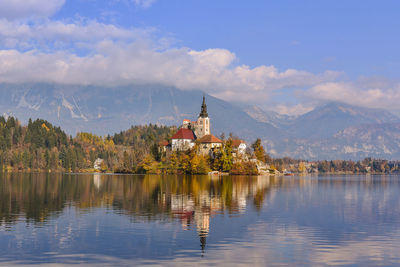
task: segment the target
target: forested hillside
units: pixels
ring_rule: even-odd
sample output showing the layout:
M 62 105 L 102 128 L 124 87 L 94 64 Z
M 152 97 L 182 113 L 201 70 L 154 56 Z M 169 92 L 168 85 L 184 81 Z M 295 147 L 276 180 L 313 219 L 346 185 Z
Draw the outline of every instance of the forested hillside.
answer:
M 137 167 L 146 155 L 151 154 L 157 147 L 158 142 L 166 139 L 171 136 L 175 128 L 164 126 L 160 127 L 156 125 L 142 126 L 135 126 L 128 130 L 115 135 L 103 138 L 90 133 L 78 133 L 75 137 L 69 136 L 62 130 L 58 127 L 55 127 L 47 121 L 38 119 L 34 121 L 30 120 L 27 126 L 22 126 L 20 122 L 14 117 L 0 117 L 0 169 L 10 171 L 39 171 L 43 170 L 56 171 L 88 171 L 93 170 L 93 162 L 98 158 L 104 159 L 104 164 L 103 169 L 111 171 L 116 170 L 135 171 Z
M 100 167 L 100 171 L 105 172 L 128 173 L 167 173 L 206 174 L 211 171 L 217 171 L 228 172 L 232 174 L 257 174 L 258 172 L 255 160 L 266 166 L 271 173 L 281 173 L 285 172 L 302 173 L 318 172 L 323 173 L 398 173 L 400 169 L 400 162 L 368 158 L 358 162 L 342 160 L 310 162 L 288 158 L 271 158 L 262 146 L 262 142 L 259 138 L 252 144 L 243 158 L 233 158 L 232 149 L 232 137 L 225 139 L 222 147 L 214 151 L 214 157 L 197 153 L 198 145 L 186 152 L 165 152 L 160 149 L 159 143 L 168 140 L 176 132 L 177 128 L 173 126 L 160 126 L 156 125 L 134 126 L 125 131 L 104 137 L 84 132 L 78 133 L 75 137 L 69 136 L 61 129 L 44 120 L 38 119 L 34 121 L 29 120 L 28 125 L 24 126 L 14 117 L 0 117 L 0 171 L 39 171 L 62 172 L 94 172 L 94 162 L 99 158 L 103 160 Z

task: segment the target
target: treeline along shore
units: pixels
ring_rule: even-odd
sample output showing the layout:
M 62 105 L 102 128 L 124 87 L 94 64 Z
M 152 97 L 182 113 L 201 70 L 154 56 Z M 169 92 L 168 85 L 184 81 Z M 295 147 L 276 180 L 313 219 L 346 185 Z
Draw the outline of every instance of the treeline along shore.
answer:
M 16 118 L 0 116 L 0 172 L 92 172 L 176 174 L 206 174 L 213 171 L 242 175 L 273 174 L 312 173 L 388 173 L 400 173 L 400 161 L 392 161 L 367 158 L 360 161 L 339 160 L 311 162 L 288 158 L 271 158 L 263 148 L 261 140 L 257 139 L 247 150 L 245 155 L 237 156 L 232 151 L 232 134 L 227 138 L 221 136 L 223 143 L 222 147 L 217 150 L 212 157 L 199 154 L 197 145 L 185 152 L 163 151 L 158 144 L 162 141 L 169 140 L 177 128 L 172 126 L 160 126 L 156 125 L 134 126 L 125 131 L 104 137 L 97 136 L 91 133 L 79 133 L 74 137 L 67 135 L 60 127 L 56 127 L 47 121 L 39 119 L 33 121 L 29 120 L 28 125 L 23 126 Z M 98 167 L 93 163 L 98 162 Z

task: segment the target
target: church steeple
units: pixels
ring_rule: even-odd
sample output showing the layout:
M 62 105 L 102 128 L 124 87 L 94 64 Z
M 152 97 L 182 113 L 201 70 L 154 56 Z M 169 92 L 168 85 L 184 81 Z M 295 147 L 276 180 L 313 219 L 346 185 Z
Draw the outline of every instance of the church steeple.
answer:
M 203 95 L 203 102 L 201 107 L 201 111 L 195 123 L 195 136 L 196 134 L 197 138 L 201 138 L 206 135 L 209 135 L 210 133 L 210 118 L 208 117 L 207 106 L 205 102 L 205 95 Z
M 200 117 L 204 118 L 208 117 L 207 108 L 207 106 L 205 102 L 205 95 L 203 95 L 203 100 L 201 108 L 201 112 L 199 116 Z

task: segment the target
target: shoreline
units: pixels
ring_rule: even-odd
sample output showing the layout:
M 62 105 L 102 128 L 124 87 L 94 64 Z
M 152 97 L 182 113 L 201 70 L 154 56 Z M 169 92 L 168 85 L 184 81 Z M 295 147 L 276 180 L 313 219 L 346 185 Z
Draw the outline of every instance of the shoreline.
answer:
M 316 173 L 291 173 L 291 175 L 286 175 L 282 173 L 272 174 L 265 173 L 255 174 L 233 174 L 229 173 L 215 174 L 196 174 L 174 173 L 136 173 L 106 172 L 81 171 L 72 172 L 58 171 L 35 170 L 33 171 L 19 170 L 17 171 L 4 171 L 0 172 L 0 174 L 77 174 L 81 175 L 84 174 L 88 174 L 95 175 L 93 174 L 110 175 L 170 175 L 200 175 L 213 177 L 236 176 L 262 176 L 285 177 L 290 177 L 313 176 L 318 176 L 341 175 L 347 175 L 351 176 L 364 175 L 399 175 L 400 173 L 394 173 L 374 172 L 364 173 L 342 172 L 332 172 L 322 173 L 324 172 Z

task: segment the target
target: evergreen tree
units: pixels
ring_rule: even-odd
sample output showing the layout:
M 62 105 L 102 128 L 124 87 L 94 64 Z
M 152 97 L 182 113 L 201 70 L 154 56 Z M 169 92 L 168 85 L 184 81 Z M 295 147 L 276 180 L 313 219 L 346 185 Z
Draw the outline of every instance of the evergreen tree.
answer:
M 222 168 L 223 171 L 225 172 L 229 172 L 232 168 L 233 164 L 232 149 L 232 140 L 231 138 L 224 144 L 223 149 Z
M 256 158 L 257 159 L 263 162 L 265 162 L 265 150 L 261 143 L 261 139 L 258 138 L 252 145 L 253 150 Z

